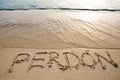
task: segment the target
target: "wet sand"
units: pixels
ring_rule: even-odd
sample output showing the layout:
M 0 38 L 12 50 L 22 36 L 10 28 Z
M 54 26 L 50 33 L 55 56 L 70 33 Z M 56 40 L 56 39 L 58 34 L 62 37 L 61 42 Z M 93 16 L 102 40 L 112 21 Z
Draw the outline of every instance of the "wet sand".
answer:
M 65 11 L 59 10 L 18 10 L 20 11 L 15 10 L 11 11 L 0 11 L 0 46 L 6 47 L 10 47 L 29 48 L 47 48 L 45 49 L 52 48 L 78 48 L 103 48 L 119 49 L 120 47 L 120 17 L 120 12 L 118 11 L 114 12 L 108 11 L 83 11 L 75 10 L 71 11 L 63 10 Z

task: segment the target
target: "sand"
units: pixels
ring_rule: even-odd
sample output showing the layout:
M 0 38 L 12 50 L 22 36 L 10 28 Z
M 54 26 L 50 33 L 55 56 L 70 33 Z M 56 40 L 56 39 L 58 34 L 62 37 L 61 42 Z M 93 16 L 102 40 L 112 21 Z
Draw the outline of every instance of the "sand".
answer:
M 0 11 L 0 46 L 7 47 L 12 47 L 17 48 L 15 47 L 24 48 L 43 48 L 48 49 L 54 48 L 52 49 L 67 48 L 114 48 L 120 48 L 120 17 L 120 12 L 100 11 L 82 11 L 72 10 L 74 11 L 60 10 L 15 10 L 11 11 Z
M 65 11 L 57 10 L 15 10 L 13 11 L 0 11 L 0 80 L 120 80 L 120 44 L 120 12 L 94 11 L 72 11 L 63 10 Z M 55 57 L 55 59 L 51 64 L 50 57 L 50 53 L 52 53 L 52 57 Z M 40 55 L 42 51 L 45 55 Z M 99 59 L 97 54 L 100 54 Z M 79 66 L 77 63 L 80 61 Z M 96 63 L 92 66 L 90 66 L 94 63 Z M 36 64 L 38 66 L 32 66 Z M 85 53 L 84 57 L 82 55 Z M 57 53 L 58 57 L 56 57 Z M 67 56 L 66 58 L 65 53 Z
M 65 49 L 31 49 L 13 48 L 1 48 L 0 51 L 0 80 L 97 80 L 119 80 L 120 78 L 119 73 L 120 75 L 120 54 L 120 50 L 102 49 L 89 49 L 83 48 Z M 78 55 L 79 58 L 82 59 L 81 56 L 86 50 L 90 50 L 89 51 L 88 53 L 93 56 L 93 58 L 87 55 L 84 56 L 84 60 L 86 64 L 92 65 L 92 61 L 94 58 L 97 63 L 97 65 L 95 65 L 95 69 L 91 68 L 87 66 L 83 66 L 82 64 L 78 66 L 78 69 L 77 69 L 73 67 L 70 69 L 65 70 L 61 70 L 56 62 L 53 62 L 52 67 L 50 68 L 47 63 L 49 62 L 49 55 L 41 54 L 43 55 L 38 55 L 34 58 L 43 58 L 46 60 L 44 61 L 40 61 L 42 60 L 37 61 L 33 61 L 35 62 L 31 65 L 43 65 L 44 67 L 45 68 L 37 67 L 33 67 L 32 69 L 28 70 L 36 53 L 41 52 L 46 52 L 50 53 L 51 52 L 55 52 L 59 54 L 58 60 L 57 58 L 56 60 L 60 63 L 64 65 L 68 64 L 66 62 L 65 55 L 62 54 L 65 52 L 70 52 L 76 54 L 74 55 Z M 22 54 L 20 53 L 25 53 L 30 55 L 29 61 L 22 62 L 17 64 L 16 62 L 15 64 L 12 69 L 13 69 L 13 72 L 9 73 L 11 72 L 8 71 L 13 62 L 15 57 L 19 54 Z M 103 62 L 101 63 L 106 66 L 106 69 L 104 70 L 99 62 L 97 62 L 97 58 L 98 59 L 95 54 L 95 52 L 99 54 L 110 61 L 110 59 L 107 55 L 106 51 L 109 53 L 112 59 L 118 66 L 119 67 L 116 67 L 111 64 L 102 58 L 99 59 Z M 71 66 L 73 66 L 78 63 L 78 59 L 74 56 L 69 54 L 68 56 L 69 60 Z M 20 55 L 22 56 L 17 57 L 17 60 L 20 60 L 26 58 L 28 57 L 24 55 Z

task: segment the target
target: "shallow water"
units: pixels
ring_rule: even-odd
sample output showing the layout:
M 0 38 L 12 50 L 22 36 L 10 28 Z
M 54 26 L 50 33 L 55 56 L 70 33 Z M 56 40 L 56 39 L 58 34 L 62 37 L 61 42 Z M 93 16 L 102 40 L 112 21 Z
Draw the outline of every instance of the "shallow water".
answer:
M 39 48 L 112 48 L 116 49 L 120 48 L 120 12 L 118 11 L 114 12 L 106 11 L 90 11 L 70 10 L 72 11 L 66 10 L 65 11 L 61 10 L 17 10 L 13 11 L 0 11 L 0 45 L 6 47 L 14 47 Z
M 8 9 L 18 9 L 16 10 L 21 9 L 39 9 L 43 8 L 41 9 L 46 8 L 59 8 L 57 9 L 62 8 L 73 8 L 77 9 L 75 8 L 80 9 L 120 9 L 120 0 L 74 0 L 76 1 L 70 0 L 0 0 L 0 8 L 1 10 Z

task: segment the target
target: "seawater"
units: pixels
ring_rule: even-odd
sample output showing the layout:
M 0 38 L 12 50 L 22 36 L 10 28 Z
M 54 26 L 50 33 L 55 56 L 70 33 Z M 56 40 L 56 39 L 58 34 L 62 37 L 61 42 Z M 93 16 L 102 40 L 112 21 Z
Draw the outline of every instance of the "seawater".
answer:
M 71 8 L 74 9 L 72 8 L 77 9 L 118 9 L 116 10 L 120 9 L 120 0 L 74 0 L 76 1 L 70 0 L 0 0 L 0 8 L 1 10 L 5 10 L 10 9 L 8 10 L 13 9 L 17 9 L 15 10 L 24 9 L 22 10 L 27 9 L 42 9 L 46 8 L 45 9 L 47 8 L 52 9 L 57 8 L 57 9 L 61 8 L 59 9 L 63 8 L 68 9 L 66 8 L 71 9 Z

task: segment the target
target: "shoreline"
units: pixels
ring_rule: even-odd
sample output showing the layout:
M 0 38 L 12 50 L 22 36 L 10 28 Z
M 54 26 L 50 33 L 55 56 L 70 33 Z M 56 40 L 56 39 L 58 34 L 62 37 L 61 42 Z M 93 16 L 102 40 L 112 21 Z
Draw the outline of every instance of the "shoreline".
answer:
M 73 10 L 82 11 L 112 11 L 110 12 L 120 11 L 120 9 L 85 9 L 73 8 L 37 8 L 39 9 L 35 8 L 37 9 L 0 9 L 0 11 L 10 11 L 19 10 L 17 11 L 22 10 L 68 10 L 71 11 L 69 10 L 75 11 Z

